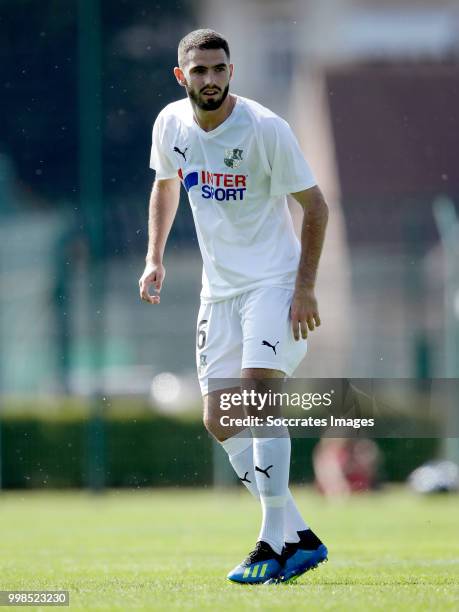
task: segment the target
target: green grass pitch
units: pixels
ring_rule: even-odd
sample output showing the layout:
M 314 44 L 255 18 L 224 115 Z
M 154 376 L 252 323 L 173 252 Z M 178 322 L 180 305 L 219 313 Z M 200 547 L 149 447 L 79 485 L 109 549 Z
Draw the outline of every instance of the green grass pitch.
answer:
M 296 495 L 306 518 L 329 546 L 329 562 L 290 585 L 261 586 L 240 586 L 227 582 L 226 573 L 248 553 L 255 543 L 259 525 L 259 508 L 246 491 L 191 490 L 161 490 L 112 491 L 96 496 L 83 492 L 5 492 L 0 495 L 0 521 L 2 534 L 0 550 L 0 589 L 66 589 L 70 591 L 70 609 L 75 610 L 289 610 L 459 610 L 459 500 L 457 496 L 422 498 L 398 489 L 378 494 L 357 496 L 349 500 L 331 503 L 307 490 L 297 488 Z

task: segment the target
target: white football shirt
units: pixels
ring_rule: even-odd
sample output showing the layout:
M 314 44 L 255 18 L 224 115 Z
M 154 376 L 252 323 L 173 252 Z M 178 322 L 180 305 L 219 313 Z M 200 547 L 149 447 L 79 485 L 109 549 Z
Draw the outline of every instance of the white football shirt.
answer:
M 232 112 L 225 121 L 212 131 L 206 132 L 195 122 L 191 104 L 188 98 L 171 103 L 160 112 L 154 124 L 150 165 L 156 172 L 156 179 L 167 179 L 179 176 L 188 194 L 203 261 L 201 301 L 206 303 L 224 300 L 261 286 L 293 287 L 299 262 L 300 245 L 295 233 L 285 194 L 301 191 L 317 184 L 314 177 L 287 122 L 263 106 L 251 100 L 238 96 Z

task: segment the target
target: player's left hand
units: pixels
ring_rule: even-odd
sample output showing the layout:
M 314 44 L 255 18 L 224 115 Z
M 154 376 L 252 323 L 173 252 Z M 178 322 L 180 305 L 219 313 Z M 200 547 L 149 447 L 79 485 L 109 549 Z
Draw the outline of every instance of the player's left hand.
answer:
M 297 288 L 294 293 L 290 311 L 292 330 L 295 340 L 306 339 L 308 335 L 308 329 L 312 331 L 321 324 L 318 308 L 317 300 L 313 289 L 299 289 Z

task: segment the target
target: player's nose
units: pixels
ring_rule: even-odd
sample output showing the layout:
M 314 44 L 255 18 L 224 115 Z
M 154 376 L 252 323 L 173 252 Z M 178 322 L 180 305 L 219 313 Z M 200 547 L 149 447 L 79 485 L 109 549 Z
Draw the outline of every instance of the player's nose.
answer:
M 209 74 L 204 77 L 204 88 L 209 89 L 215 87 L 213 75 Z

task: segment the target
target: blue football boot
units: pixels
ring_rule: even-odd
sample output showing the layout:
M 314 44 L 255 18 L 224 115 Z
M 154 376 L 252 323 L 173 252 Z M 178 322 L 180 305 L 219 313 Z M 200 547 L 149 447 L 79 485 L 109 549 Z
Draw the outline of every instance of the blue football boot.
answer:
M 328 549 L 315 534 L 309 529 L 298 532 L 301 541 L 294 543 L 286 543 L 284 547 L 282 556 L 284 561 L 283 566 L 278 576 L 270 579 L 267 583 L 272 584 L 284 583 L 293 581 L 306 572 L 317 567 L 320 563 L 327 561 Z
M 255 548 L 242 563 L 233 569 L 227 576 L 230 581 L 242 584 L 260 584 L 277 577 L 282 568 L 282 556 L 273 551 L 270 545 L 263 541 L 258 541 Z

